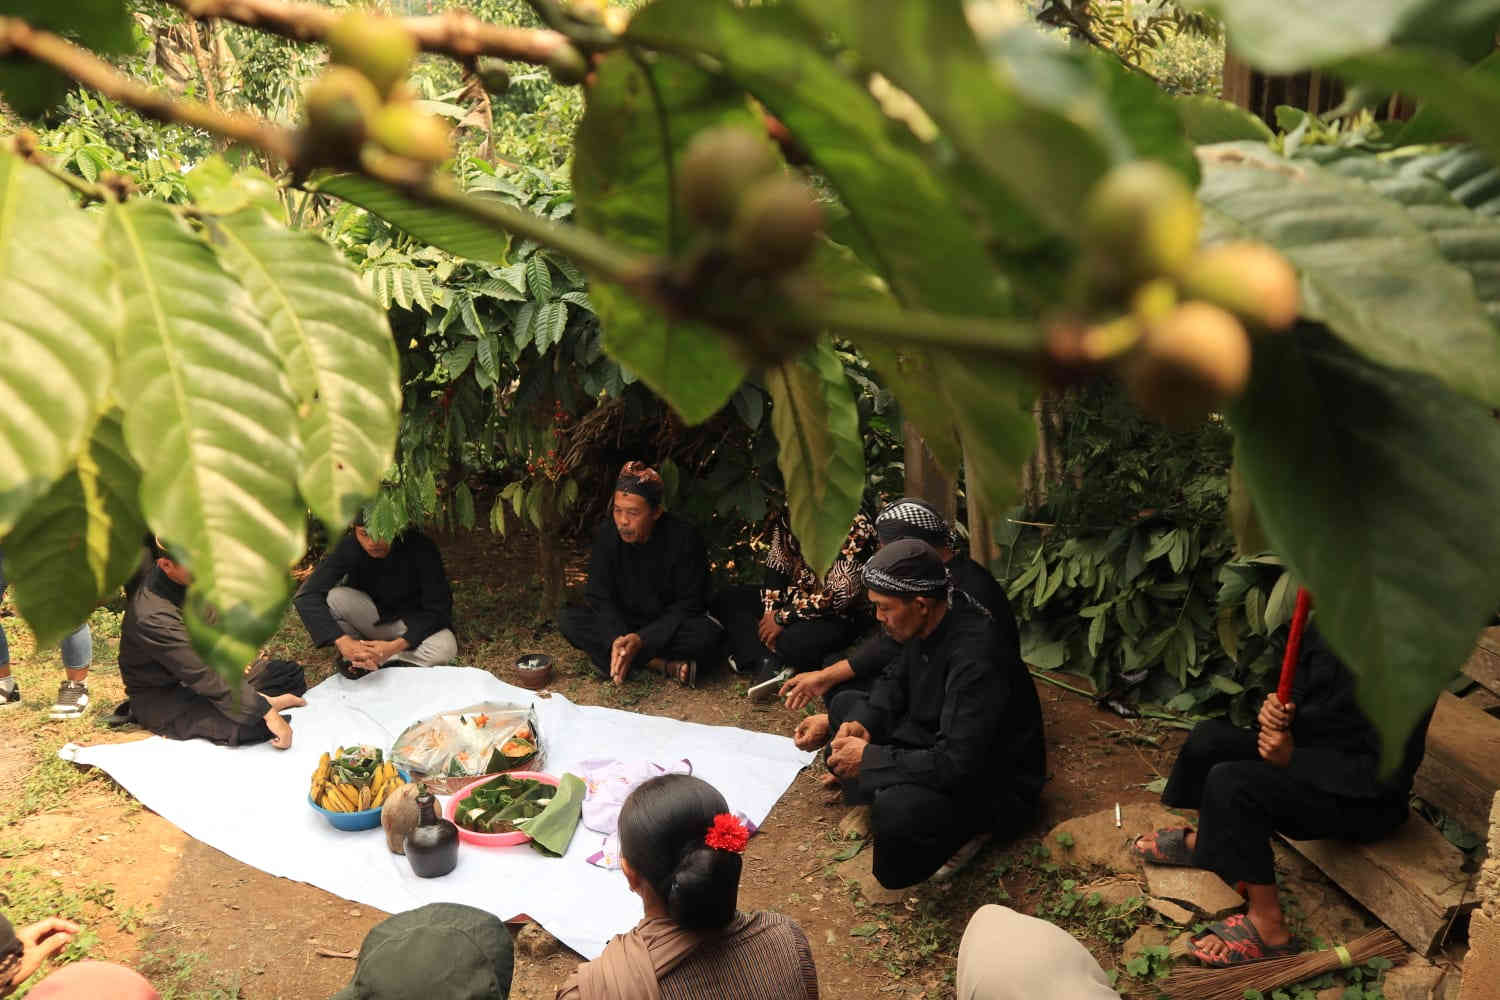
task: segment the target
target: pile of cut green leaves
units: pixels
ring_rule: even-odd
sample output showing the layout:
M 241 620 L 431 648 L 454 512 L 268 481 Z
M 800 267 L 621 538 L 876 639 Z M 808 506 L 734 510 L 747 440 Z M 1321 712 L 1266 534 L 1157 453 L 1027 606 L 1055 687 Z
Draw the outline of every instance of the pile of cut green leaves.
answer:
M 505 775 L 487 783 L 475 790 L 460 803 L 455 817 L 458 824 L 466 829 L 482 834 L 501 834 L 517 831 L 517 822 L 538 816 L 552 800 L 556 788 L 533 779 L 512 777 Z

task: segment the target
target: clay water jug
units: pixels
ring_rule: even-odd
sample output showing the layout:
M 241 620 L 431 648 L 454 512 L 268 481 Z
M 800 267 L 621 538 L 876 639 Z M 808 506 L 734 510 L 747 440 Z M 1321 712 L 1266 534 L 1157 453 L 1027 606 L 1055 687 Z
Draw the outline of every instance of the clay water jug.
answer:
M 456 865 L 459 840 L 457 826 L 436 814 L 434 795 L 425 791 L 415 799 L 421 816 L 417 825 L 405 838 L 405 854 L 416 876 L 427 878 L 443 876 L 452 871 Z

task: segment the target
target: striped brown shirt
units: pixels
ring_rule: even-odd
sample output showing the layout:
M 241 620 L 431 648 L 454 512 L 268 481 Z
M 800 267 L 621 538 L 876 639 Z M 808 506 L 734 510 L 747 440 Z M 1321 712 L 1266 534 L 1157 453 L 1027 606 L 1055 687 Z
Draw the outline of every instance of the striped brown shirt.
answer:
M 659 981 L 661 1000 L 817 1000 L 819 995 L 816 972 L 810 947 L 803 931 L 793 920 L 779 913 L 764 911 L 738 914 L 723 933 L 703 942 L 675 968 Z

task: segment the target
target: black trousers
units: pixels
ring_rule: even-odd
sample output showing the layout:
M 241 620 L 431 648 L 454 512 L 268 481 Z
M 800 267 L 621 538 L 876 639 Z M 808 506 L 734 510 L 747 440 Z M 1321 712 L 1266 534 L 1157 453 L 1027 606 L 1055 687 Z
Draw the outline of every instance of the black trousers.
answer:
M 881 886 L 898 890 L 926 880 L 972 837 L 989 831 L 1005 842 L 1016 837 L 1033 825 L 1038 808 L 1001 788 L 985 796 L 976 790 L 961 796 L 913 783 L 894 784 L 871 790 L 858 779 L 840 782 L 846 804 L 869 805 L 874 874 Z M 846 686 L 829 698 L 830 725 L 835 733 L 855 704 L 865 699 L 865 692 Z
M 272 734 L 261 716 L 243 722 L 228 717 L 210 700 L 185 687 L 153 689 L 130 693 L 131 717 L 153 733 L 172 739 L 188 739 L 201 738 L 220 745 L 237 746 L 270 741 Z M 278 660 L 261 660 L 255 665 L 245 679 L 245 683 L 264 695 L 305 694 L 307 686 L 302 666 L 292 661 Z
M 741 671 L 753 671 L 761 659 L 774 658 L 779 664 L 800 672 L 821 669 L 830 656 L 848 647 L 863 631 L 863 622 L 857 618 L 844 616 L 796 622 L 786 625 L 780 635 L 774 653 L 760 642 L 757 629 L 764 614 L 760 587 L 740 586 L 727 589 L 715 597 L 711 611 L 725 627 L 730 651 Z
M 1214 872 L 1232 886 L 1241 881 L 1254 886 L 1274 884 L 1275 871 L 1270 839 L 1275 832 L 1297 840 L 1334 838 L 1367 842 L 1381 839 L 1398 829 L 1408 816 L 1407 800 L 1353 798 L 1326 791 L 1259 757 L 1256 734 L 1218 719 L 1197 724 L 1180 752 L 1161 798 L 1165 806 L 1200 810 L 1194 864 Z
M 609 677 L 612 642 L 621 634 L 613 623 L 606 622 L 596 611 L 585 605 L 572 604 L 561 608 L 558 619 L 559 631 L 570 644 L 586 654 L 597 672 L 605 678 Z M 650 655 L 667 659 L 711 661 L 721 646 L 723 631 L 711 618 L 704 614 L 684 619 L 665 646 Z M 643 665 L 645 661 L 641 659 L 635 666 Z

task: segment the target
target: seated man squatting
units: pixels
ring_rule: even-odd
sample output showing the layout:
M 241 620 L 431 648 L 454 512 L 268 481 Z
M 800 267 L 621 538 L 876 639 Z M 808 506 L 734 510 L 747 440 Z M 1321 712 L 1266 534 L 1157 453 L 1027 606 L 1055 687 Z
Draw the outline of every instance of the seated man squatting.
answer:
M 362 512 L 344 537 L 323 558 L 298 590 L 293 602 L 315 646 L 335 645 L 339 672 L 354 679 L 383 666 L 428 666 L 452 664 L 458 651 L 452 624 L 452 594 L 438 547 L 416 528 L 407 528 L 392 541 L 378 540 L 368 532 Z
M 623 466 L 612 499 L 612 517 L 596 530 L 589 564 L 584 603 L 565 606 L 559 614 L 559 630 L 571 645 L 587 654 L 597 673 L 619 685 L 638 663 L 669 676 L 685 686 L 694 686 L 699 662 L 717 655 L 723 630 L 705 613 L 710 580 L 705 543 L 696 528 L 662 508 L 663 484 L 658 472 L 635 460 Z
M 203 738 L 218 744 L 235 746 L 269 741 L 279 749 L 289 748 L 293 731 L 280 712 L 301 705 L 307 687 L 301 666 L 288 661 L 260 660 L 247 669 L 243 683 L 233 687 L 197 655 L 190 642 L 181 608 L 192 573 L 153 539 L 154 564 L 131 596 L 122 625 L 119 647 L 119 669 L 134 720 L 156 734 L 175 739 Z
M 1137 838 L 1133 850 L 1144 862 L 1209 869 L 1248 898 L 1248 910 L 1214 924 L 1192 941 L 1191 953 L 1206 965 L 1220 967 L 1295 954 L 1298 950 L 1279 903 L 1270 837 L 1275 832 L 1297 840 L 1336 838 L 1370 843 L 1394 833 L 1407 820 L 1412 782 L 1424 755 L 1430 707 L 1406 741 L 1400 765 L 1389 776 L 1381 777 L 1380 735 L 1356 703 L 1355 677 L 1310 626 L 1305 634 L 1290 704 L 1282 705 L 1273 691 L 1262 705 L 1255 729 L 1241 729 L 1222 719 L 1196 725 L 1179 754 L 1161 798 L 1168 807 L 1198 809 L 1198 827 L 1167 828 Z
M 807 564 L 783 514 L 775 515 L 770 526 L 763 587 L 744 586 L 729 588 L 714 599 L 712 613 L 723 625 L 730 641 L 730 665 L 738 673 L 751 673 L 755 686 L 785 671 L 785 675 L 820 669 L 828 657 L 848 647 L 869 625 L 868 607 L 861 580 L 861 567 L 875 549 L 876 533 L 870 518 L 857 513 L 837 559 L 821 579 Z M 768 688 L 765 701 L 774 696 Z
M 882 627 L 899 649 L 869 692 L 846 688 L 831 700 L 828 722 L 835 734 L 827 760 L 850 805 L 869 804 L 874 876 L 886 888 L 904 888 L 933 876 L 946 877 L 968 862 L 991 834 L 1009 840 L 1027 829 L 1036 818 L 1045 774 L 1045 750 L 1040 703 L 1028 672 L 989 614 L 961 592 L 954 592 L 939 554 L 924 542 L 906 538 L 884 546 L 865 566 L 864 581 Z
M 989 612 L 999 629 L 1002 646 L 1019 660 L 1019 630 L 1004 589 L 987 569 L 962 551 L 945 519 L 934 506 L 919 498 L 905 497 L 885 507 L 876 518 L 875 529 L 879 546 L 905 538 L 921 540 L 934 548 L 945 564 L 953 586 Z M 899 645 L 881 630 L 860 644 L 849 656 L 821 669 L 791 677 L 778 691 L 788 707 L 797 711 L 817 697 L 830 698 L 845 686 L 867 691 L 898 652 Z M 798 743 L 804 750 L 824 745 L 829 735 L 811 724 L 799 729 Z

